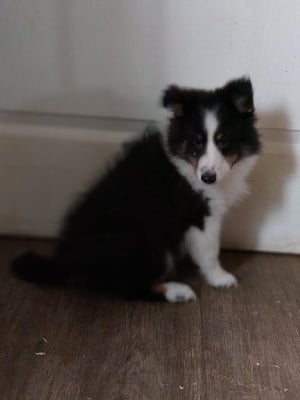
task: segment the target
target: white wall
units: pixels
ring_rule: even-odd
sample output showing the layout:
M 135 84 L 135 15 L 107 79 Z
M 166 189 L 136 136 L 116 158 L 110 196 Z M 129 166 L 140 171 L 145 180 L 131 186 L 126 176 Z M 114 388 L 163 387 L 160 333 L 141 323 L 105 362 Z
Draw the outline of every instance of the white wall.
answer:
M 121 141 L 142 128 L 145 120 L 154 119 L 158 116 L 158 96 L 164 86 L 171 83 L 208 88 L 223 84 L 227 79 L 246 74 L 251 76 L 255 89 L 255 98 L 265 142 L 264 153 L 253 175 L 253 195 L 232 212 L 224 230 L 224 243 L 230 247 L 300 253 L 300 113 L 298 109 L 300 105 L 300 2 L 296 0 L 155 0 L 0 0 L 0 110 L 57 113 L 59 117 L 41 115 L 0 113 L 0 233 L 56 236 L 61 217 L 72 200 L 90 181 L 116 149 Z M 82 118 L 78 115 L 113 117 L 113 119 Z M 70 118 L 63 114 L 74 114 Z
M 251 74 L 256 90 L 256 102 L 261 114 L 260 125 L 269 128 L 300 129 L 300 82 L 299 78 L 300 64 L 300 2 L 296 0 L 212 0 L 208 1 L 190 0 L 166 0 L 162 1 L 144 0 L 68 0 L 1 0 L 0 5 L 0 109 L 37 111 L 132 118 L 151 119 L 157 116 L 157 101 L 160 89 L 170 82 L 193 86 L 212 87 L 224 83 L 227 79 L 244 74 Z

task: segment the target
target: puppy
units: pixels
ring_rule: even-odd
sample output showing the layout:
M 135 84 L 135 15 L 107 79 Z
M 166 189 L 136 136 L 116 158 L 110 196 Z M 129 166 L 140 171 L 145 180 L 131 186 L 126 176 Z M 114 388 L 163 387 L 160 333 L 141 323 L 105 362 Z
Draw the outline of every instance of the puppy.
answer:
M 163 93 L 162 104 L 173 113 L 166 128 L 162 133 L 156 129 L 148 129 L 143 136 L 127 145 L 122 156 L 116 161 L 114 166 L 77 202 L 66 217 L 57 247 L 52 257 L 47 258 L 32 252 L 27 252 L 17 257 L 13 263 L 13 270 L 20 278 L 37 283 L 65 284 L 72 278 L 84 278 L 86 282 L 102 290 L 129 298 L 162 299 L 172 302 L 187 302 L 196 298 L 194 291 L 186 284 L 170 281 L 169 275 L 176 269 L 176 257 L 179 248 L 184 248 L 208 283 L 216 287 L 228 287 L 237 285 L 236 277 L 224 270 L 219 262 L 220 230 L 222 219 L 226 211 L 247 192 L 246 177 L 253 168 L 260 150 L 260 139 L 257 131 L 252 86 L 249 79 L 242 78 L 231 81 L 222 87 L 211 91 L 190 89 L 171 86 Z

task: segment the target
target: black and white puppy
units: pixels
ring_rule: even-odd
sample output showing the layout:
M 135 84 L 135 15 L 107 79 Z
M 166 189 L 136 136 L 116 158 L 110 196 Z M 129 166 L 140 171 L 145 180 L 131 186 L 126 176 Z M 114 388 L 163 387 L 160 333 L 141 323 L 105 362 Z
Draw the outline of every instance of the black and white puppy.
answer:
M 18 276 L 29 281 L 54 284 L 65 284 L 72 278 L 82 278 L 100 289 L 131 298 L 162 298 L 171 302 L 183 302 L 196 299 L 195 293 L 188 285 L 170 280 L 169 275 L 176 267 L 176 255 L 183 246 L 208 283 L 216 287 L 229 287 L 237 284 L 236 278 L 222 268 L 219 261 L 220 229 L 224 213 L 247 192 L 246 178 L 256 161 L 260 148 L 260 140 L 255 125 L 255 114 L 251 81 L 244 78 L 230 82 L 221 88 L 211 91 L 188 89 L 171 86 L 165 91 L 162 99 L 163 105 L 172 111 L 172 116 L 165 131 L 149 130 L 139 139 L 126 146 L 123 156 L 118 159 L 115 164 L 86 194 L 74 207 L 66 218 L 56 250 L 50 259 L 31 252 L 24 253 L 14 260 L 13 269 Z

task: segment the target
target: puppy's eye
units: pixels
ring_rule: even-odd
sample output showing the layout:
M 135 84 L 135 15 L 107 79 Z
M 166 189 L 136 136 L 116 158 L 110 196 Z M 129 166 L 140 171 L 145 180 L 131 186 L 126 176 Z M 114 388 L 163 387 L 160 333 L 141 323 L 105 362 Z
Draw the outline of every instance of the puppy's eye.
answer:
M 218 134 L 216 137 L 216 142 L 217 146 L 221 148 L 225 148 L 229 145 L 229 141 L 228 138 L 227 138 L 223 135 L 222 134 Z
M 204 145 L 203 140 L 201 136 L 196 136 L 198 137 L 195 137 L 192 141 L 193 146 L 198 149 L 201 149 L 203 146 Z
M 200 156 L 203 149 L 204 144 L 203 140 L 201 136 L 197 136 L 191 141 L 192 147 L 192 156 L 198 158 Z

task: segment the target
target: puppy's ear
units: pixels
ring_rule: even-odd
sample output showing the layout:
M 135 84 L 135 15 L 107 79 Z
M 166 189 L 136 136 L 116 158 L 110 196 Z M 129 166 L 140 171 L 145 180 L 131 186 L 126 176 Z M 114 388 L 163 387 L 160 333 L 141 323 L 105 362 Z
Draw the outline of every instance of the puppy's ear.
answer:
M 246 115 L 250 115 L 254 113 L 253 91 L 251 82 L 249 78 L 242 78 L 235 80 L 231 81 L 225 85 L 223 89 L 222 89 L 225 94 L 227 99 L 231 102 L 237 111 L 241 113 Z
M 162 103 L 163 107 L 170 109 L 173 113 L 175 117 L 179 117 L 183 115 L 183 111 L 184 93 L 180 88 L 174 85 L 170 85 L 164 92 L 162 98 Z

